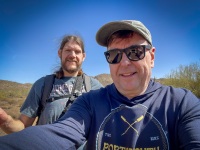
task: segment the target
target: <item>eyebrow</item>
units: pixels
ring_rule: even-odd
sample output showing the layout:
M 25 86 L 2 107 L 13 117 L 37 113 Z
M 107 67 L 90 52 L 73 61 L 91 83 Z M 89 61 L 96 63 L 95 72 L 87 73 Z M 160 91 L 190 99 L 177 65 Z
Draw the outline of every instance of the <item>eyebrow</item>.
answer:
M 144 45 L 132 45 L 128 47 L 123 49 L 116 48 L 112 49 L 106 49 L 109 50 L 123 50 L 128 49 L 133 47 L 142 46 Z

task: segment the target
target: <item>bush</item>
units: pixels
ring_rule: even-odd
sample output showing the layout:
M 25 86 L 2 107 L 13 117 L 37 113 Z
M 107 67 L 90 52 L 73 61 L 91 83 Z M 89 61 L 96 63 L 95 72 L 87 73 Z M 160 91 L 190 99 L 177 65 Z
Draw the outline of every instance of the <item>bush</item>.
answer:
M 189 64 L 191 65 L 185 65 L 187 66 L 180 65 L 178 69 L 174 70 L 173 69 L 169 75 L 166 75 L 166 79 L 161 82 L 166 85 L 170 85 L 176 87 L 180 87 L 188 89 L 192 91 L 196 96 L 200 98 L 200 63 L 198 62 L 194 63 Z

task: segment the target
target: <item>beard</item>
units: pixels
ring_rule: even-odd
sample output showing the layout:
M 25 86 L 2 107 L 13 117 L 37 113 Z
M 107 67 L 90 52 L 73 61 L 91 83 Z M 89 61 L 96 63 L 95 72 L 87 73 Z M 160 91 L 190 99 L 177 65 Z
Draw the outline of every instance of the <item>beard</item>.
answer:
M 62 65 L 62 69 L 69 73 L 70 74 L 72 74 L 78 72 L 81 68 L 81 64 L 80 64 L 76 61 L 69 60 L 65 60 L 64 63 L 62 60 L 62 64 L 60 65 Z M 68 64 L 68 62 L 72 62 L 76 64 L 74 65 Z

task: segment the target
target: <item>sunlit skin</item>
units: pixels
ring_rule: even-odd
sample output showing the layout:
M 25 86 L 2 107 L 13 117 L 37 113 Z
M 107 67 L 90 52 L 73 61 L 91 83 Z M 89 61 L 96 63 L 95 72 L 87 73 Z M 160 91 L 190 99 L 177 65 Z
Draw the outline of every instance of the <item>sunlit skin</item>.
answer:
M 58 52 L 58 56 L 59 56 L 61 60 L 61 64 L 64 72 L 64 76 L 77 76 L 78 72 L 81 67 L 82 63 L 84 60 L 86 56 L 86 54 L 81 52 L 83 51 L 82 50 L 80 46 L 75 42 L 69 42 L 67 43 L 66 43 L 62 50 L 59 50 Z
M 154 67 L 154 63 L 155 47 L 152 47 L 150 51 L 146 51 L 145 56 L 142 60 L 136 61 L 130 61 L 125 54 L 126 53 L 123 53 L 122 60 L 117 64 L 109 64 L 110 66 L 110 73 L 112 77 L 114 83 L 119 92 L 123 95 L 129 99 L 133 99 L 132 98 L 142 94 L 146 91 L 149 82 L 151 77 L 152 69 Z M 133 34 L 133 36 L 125 39 L 116 39 L 111 42 L 108 46 L 108 50 L 115 49 L 115 48 L 119 49 L 123 49 L 131 46 L 132 45 L 148 45 L 148 43 L 143 37 L 138 34 Z

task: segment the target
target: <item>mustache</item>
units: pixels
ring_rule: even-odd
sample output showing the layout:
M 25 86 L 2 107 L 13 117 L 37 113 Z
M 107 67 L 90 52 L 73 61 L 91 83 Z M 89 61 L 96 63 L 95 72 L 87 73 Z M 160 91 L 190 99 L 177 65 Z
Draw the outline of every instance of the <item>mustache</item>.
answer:
M 66 60 L 65 58 L 65 62 L 68 62 L 66 61 L 71 62 L 76 62 L 77 64 L 77 60 L 75 59 L 71 59 L 67 58 Z

